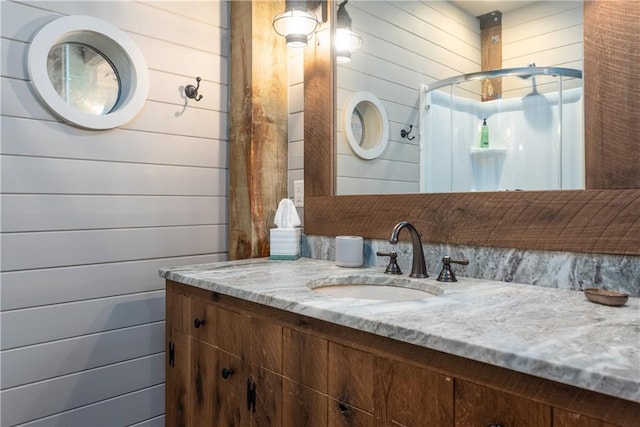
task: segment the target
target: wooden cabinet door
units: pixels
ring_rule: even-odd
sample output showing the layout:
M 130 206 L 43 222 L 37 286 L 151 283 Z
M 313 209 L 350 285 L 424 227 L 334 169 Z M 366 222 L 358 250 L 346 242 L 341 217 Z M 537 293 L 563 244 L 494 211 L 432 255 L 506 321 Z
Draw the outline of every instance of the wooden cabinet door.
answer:
M 190 368 L 189 338 L 184 329 L 184 324 L 189 311 L 189 300 L 177 290 L 180 285 L 167 282 L 166 291 L 165 367 L 165 419 L 166 425 L 181 427 L 187 427 L 191 425 L 190 414 L 190 406 L 189 379 Z
M 289 379 L 283 378 L 283 396 L 282 400 L 283 412 L 283 426 L 325 427 L 329 426 L 327 418 L 328 400 L 326 395 Z
M 492 425 L 504 427 L 551 427 L 551 407 L 547 405 L 536 402 L 504 392 L 484 387 L 463 380 L 455 380 L 455 425 L 469 427 L 486 427 Z
M 373 413 L 373 354 L 331 342 L 329 343 L 328 372 L 328 392 L 329 396 L 348 405 L 353 406 L 369 413 Z
M 191 403 L 191 419 L 193 427 L 235 427 L 248 426 L 250 417 L 246 402 L 246 376 L 240 358 L 221 351 L 207 343 L 191 337 L 191 374 L 190 389 Z
M 190 390 L 189 381 L 190 369 L 189 338 L 186 334 L 168 328 L 166 333 L 167 337 L 165 357 L 165 422 L 167 426 L 183 427 L 187 427 L 191 425 L 190 396 Z
M 234 427 L 249 426 L 251 414 L 247 405 L 247 387 L 248 369 L 244 367 L 241 358 L 218 350 L 217 369 L 214 376 L 217 377 L 215 391 L 215 400 L 212 404 L 214 407 L 214 425 L 222 427 Z
M 251 425 L 257 427 L 278 427 L 283 426 L 282 416 L 283 396 L 283 377 L 271 371 L 258 366 L 252 366 L 252 374 L 250 378 L 255 384 L 255 404 L 254 409 L 251 414 Z
M 572 412 L 556 408 L 553 408 L 553 427 L 615 427 L 614 425 L 579 414 Z M 639 424 L 640 420 L 638 420 Z
M 376 357 L 374 373 L 374 413 L 377 425 L 383 426 L 398 425 L 409 427 L 436 426 L 441 427 L 454 426 L 454 383 L 451 377 L 435 373 L 423 368 L 385 358 Z

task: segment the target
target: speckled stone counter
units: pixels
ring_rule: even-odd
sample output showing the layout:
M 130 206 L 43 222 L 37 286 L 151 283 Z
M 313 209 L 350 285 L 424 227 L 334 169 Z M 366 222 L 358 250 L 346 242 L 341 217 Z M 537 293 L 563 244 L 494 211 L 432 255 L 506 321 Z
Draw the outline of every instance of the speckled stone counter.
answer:
M 296 261 L 274 261 L 264 258 L 162 269 L 159 274 L 167 279 L 379 335 L 594 391 L 640 403 L 640 298 L 631 298 L 623 307 L 612 307 L 596 304 L 586 300 L 582 292 L 459 277 L 458 283 L 441 283 L 432 278 L 422 279 L 385 275 L 382 268 L 339 268 L 333 262 L 302 258 Z M 396 279 L 402 279 L 407 286 L 426 289 L 437 295 L 415 300 L 393 301 L 328 296 L 310 289 L 310 285 L 365 281 L 374 284 L 384 284 Z

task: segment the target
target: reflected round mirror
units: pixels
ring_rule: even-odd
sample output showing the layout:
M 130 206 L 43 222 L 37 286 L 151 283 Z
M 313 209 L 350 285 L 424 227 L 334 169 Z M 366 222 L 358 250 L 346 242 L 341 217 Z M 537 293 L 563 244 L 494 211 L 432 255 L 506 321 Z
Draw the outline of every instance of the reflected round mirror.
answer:
M 351 124 L 351 128 L 354 138 L 358 145 L 362 146 L 364 141 L 364 132 L 363 119 L 361 114 L 358 109 L 354 109 L 352 113 Z
M 74 107 L 86 113 L 98 115 L 107 114 L 113 109 L 117 102 L 120 94 L 120 81 L 117 71 L 112 63 L 98 51 L 90 46 L 79 43 L 62 43 L 52 47 L 47 58 L 47 73 L 53 86 L 62 99 Z
M 374 95 L 368 92 L 357 92 L 348 98 L 343 107 L 343 130 L 346 146 L 358 157 L 365 160 L 370 160 L 379 157 L 385 150 L 388 142 L 389 134 L 388 118 L 384 107 L 378 98 Z

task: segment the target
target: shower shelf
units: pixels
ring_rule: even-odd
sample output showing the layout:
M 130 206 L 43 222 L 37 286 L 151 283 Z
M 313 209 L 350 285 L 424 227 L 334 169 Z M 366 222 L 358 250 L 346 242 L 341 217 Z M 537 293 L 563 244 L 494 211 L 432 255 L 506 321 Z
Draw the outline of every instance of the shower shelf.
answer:
M 472 157 L 479 157 L 477 158 L 485 157 L 502 156 L 506 155 L 506 147 L 494 147 L 486 148 L 474 147 L 470 147 Z

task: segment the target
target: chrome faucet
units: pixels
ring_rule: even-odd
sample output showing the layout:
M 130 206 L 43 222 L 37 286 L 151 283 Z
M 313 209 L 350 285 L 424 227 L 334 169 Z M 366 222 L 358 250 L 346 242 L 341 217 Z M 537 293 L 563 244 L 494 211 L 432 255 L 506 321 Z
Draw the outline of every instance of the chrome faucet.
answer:
M 398 244 L 398 234 L 403 228 L 407 228 L 411 234 L 413 250 L 412 270 L 409 276 L 416 278 L 428 278 L 424 254 L 420 235 L 412 224 L 406 221 L 402 221 L 393 228 L 389 243 L 394 244 Z

